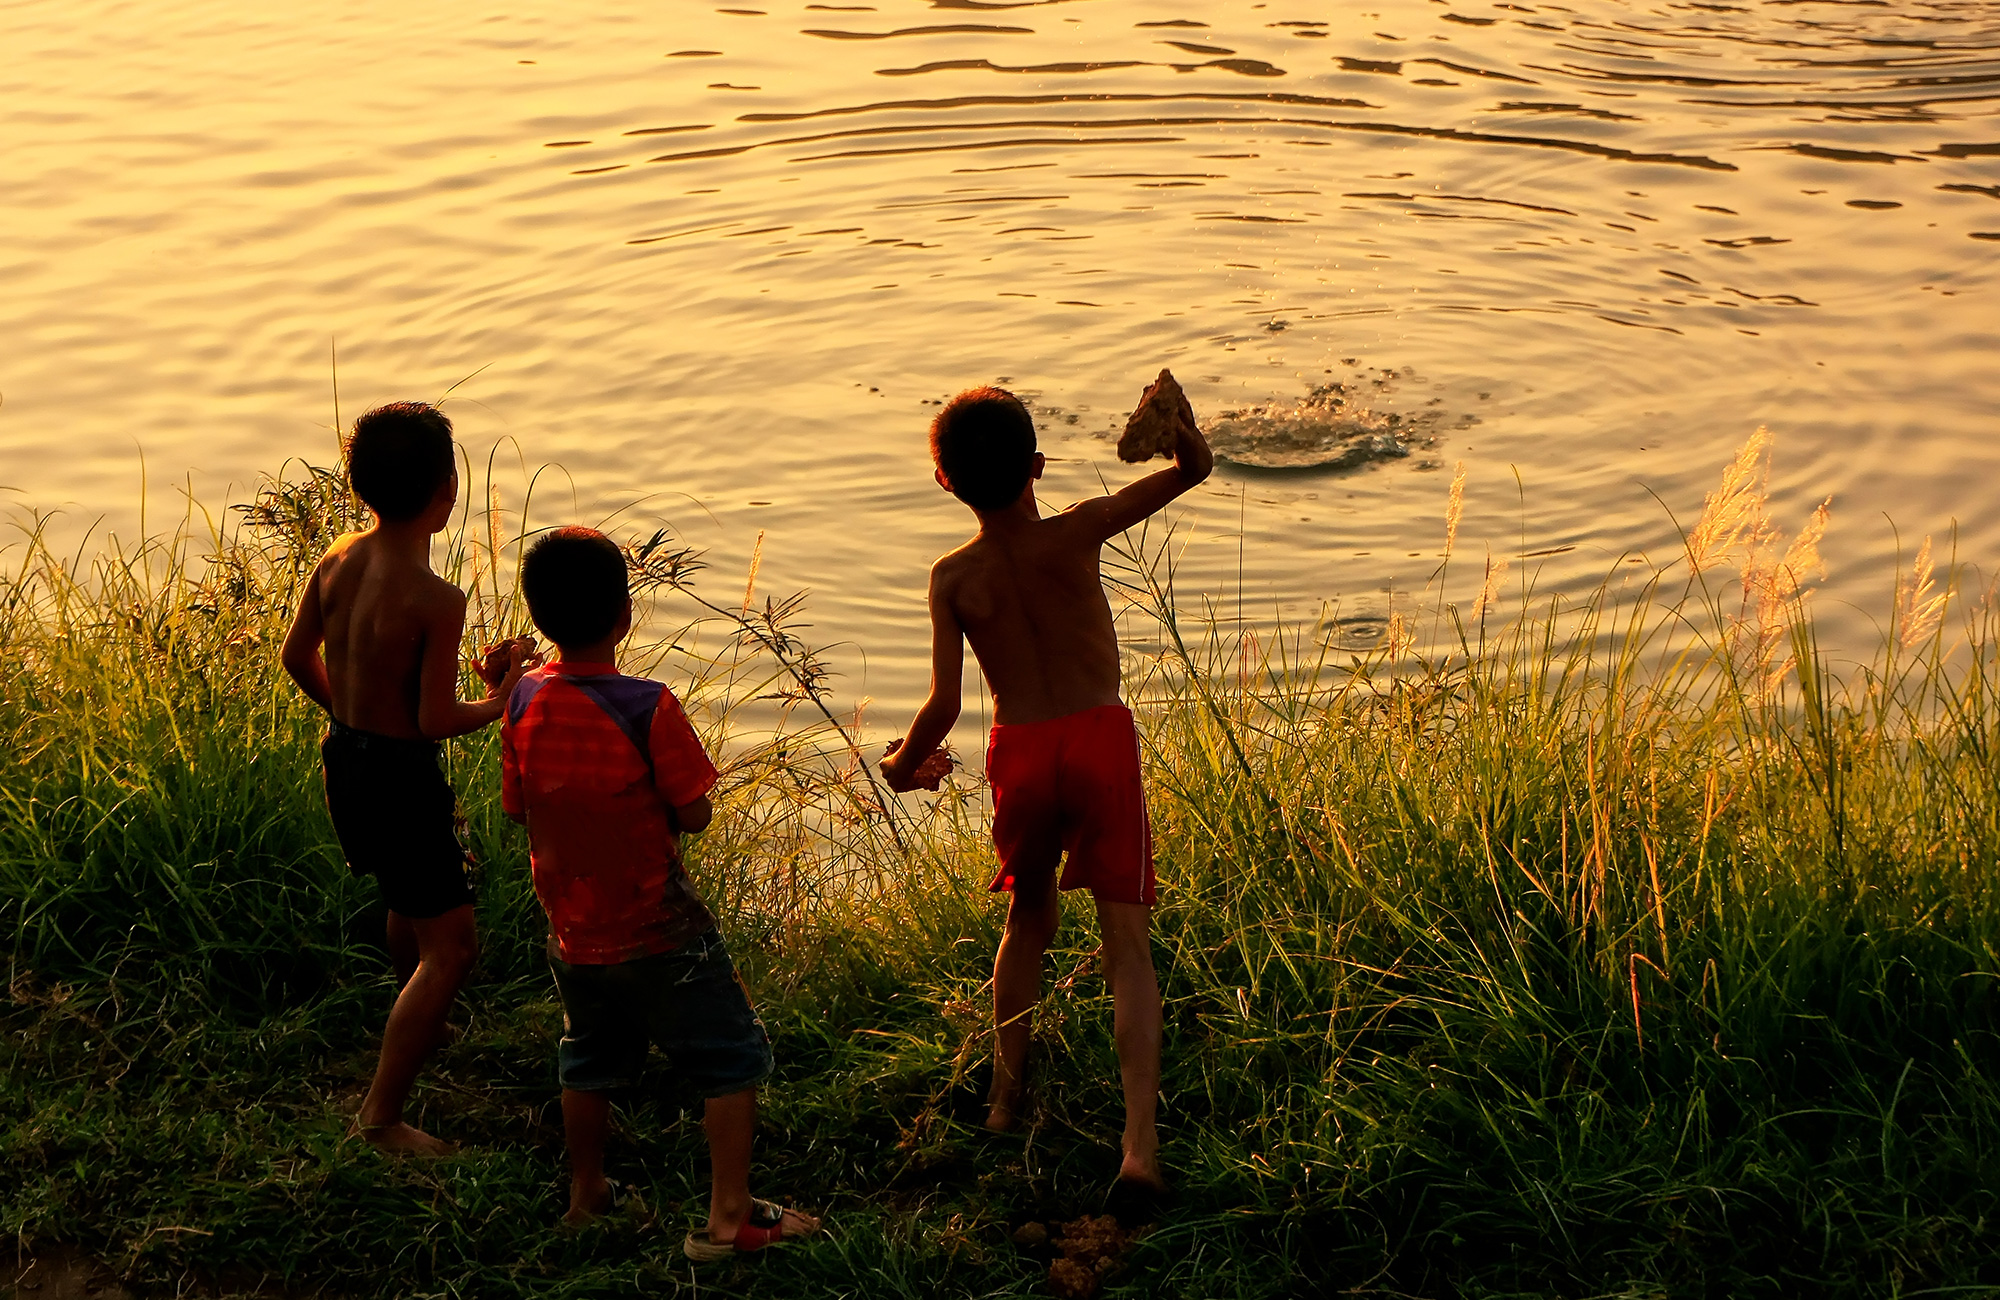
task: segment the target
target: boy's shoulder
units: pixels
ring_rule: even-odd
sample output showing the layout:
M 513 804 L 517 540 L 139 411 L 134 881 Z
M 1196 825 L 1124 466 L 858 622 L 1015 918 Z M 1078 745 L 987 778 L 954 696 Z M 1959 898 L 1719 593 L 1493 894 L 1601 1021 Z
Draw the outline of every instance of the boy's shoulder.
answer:
M 559 678 L 575 683 L 588 683 L 613 689 L 632 690 L 644 689 L 651 692 L 673 694 L 664 682 L 649 677 L 626 673 L 609 664 L 578 664 L 558 659 L 544 663 L 524 673 L 522 682 L 534 679 L 546 681 Z
M 553 683 L 559 682 L 597 707 L 571 716 L 568 723 L 589 725 L 600 711 L 607 719 L 629 734 L 640 725 L 650 723 L 651 715 L 664 704 L 678 709 L 678 699 L 666 684 L 649 678 L 624 674 L 607 665 L 569 665 L 559 660 L 533 669 L 521 676 L 509 698 L 506 713 L 507 722 L 518 724 L 532 703 Z
M 985 561 L 984 537 L 976 535 L 965 542 L 941 555 L 932 563 L 930 572 L 934 578 L 949 577 L 981 564 Z
M 425 608 L 448 612 L 461 611 L 467 602 L 464 593 L 454 584 L 424 566 L 411 565 L 394 555 L 372 530 L 343 533 L 328 546 L 315 567 L 314 578 L 322 598 L 334 594 L 381 595 L 391 590 Z
M 1043 516 L 1031 525 L 1033 551 L 1045 555 L 1050 551 L 1073 548 L 1079 551 L 1094 550 L 1097 540 L 1090 530 L 1090 512 L 1108 498 L 1099 497 L 1077 502 L 1056 513 Z M 982 531 L 932 562 L 931 572 L 934 578 L 947 579 L 984 569 L 1017 563 L 1021 557 L 1008 545 L 1000 543 Z

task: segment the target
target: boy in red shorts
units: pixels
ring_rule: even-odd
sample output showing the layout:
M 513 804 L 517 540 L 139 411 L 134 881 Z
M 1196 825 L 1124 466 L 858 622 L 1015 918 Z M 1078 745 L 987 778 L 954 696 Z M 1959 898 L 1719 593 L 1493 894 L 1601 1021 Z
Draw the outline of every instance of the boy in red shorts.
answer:
M 716 773 L 673 693 L 658 682 L 621 675 L 613 660 L 632 623 L 625 557 L 607 537 L 587 528 L 561 528 L 540 538 L 524 555 L 519 581 L 535 624 L 558 648 L 560 658 L 524 676 L 508 697 L 503 728 L 503 809 L 529 829 L 533 885 L 550 923 L 550 961 L 566 1018 L 559 1053 L 564 1121 L 573 1174 L 566 1223 L 587 1222 L 618 1203 L 618 1188 L 603 1175 L 611 1091 L 638 1085 L 650 1045 L 660 1046 L 681 1089 L 704 1098 L 713 1187 L 705 1229 L 687 1236 L 683 1251 L 697 1262 L 723 1258 L 815 1232 L 817 1219 L 750 1196 L 749 1176 L 758 1086 L 773 1070 L 769 1037 L 744 992 L 714 920 L 682 866 L 678 838 L 707 828 Z
M 1001 869 L 989 888 L 1013 893 L 993 975 L 997 1049 L 986 1126 L 1004 1132 L 1017 1122 L 1033 1006 L 1041 999 L 1041 958 L 1059 922 L 1058 889 L 1088 888 L 1096 900 L 1126 1109 L 1122 1162 L 1115 1191 L 1144 1198 L 1164 1192 L 1155 1121 L 1161 1028 L 1160 1000 L 1150 949 L 1150 909 L 1155 897 L 1151 841 L 1132 714 L 1122 704 L 1119 647 L 1099 571 L 1101 546 L 1207 478 L 1214 462 L 1189 410 L 1178 420 L 1174 467 L 1043 518 L 1032 487 L 1045 468 L 1030 415 L 1018 398 L 997 388 L 964 391 L 939 412 L 929 433 L 936 481 L 972 509 L 980 524 L 975 538 L 936 561 L 930 572 L 933 685 L 906 738 L 880 766 L 898 792 L 916 788 L 921 768 L 959 717 L 963 642 L 969 640 L 996 702 L 986 767 L 996 803 L 992 833 Z
M 382 1150 L 433 1156 L 449 1153 L 449 1145 L 403 1121 L 403 1109 L 421 1064 L 445 1035 L 447 1014 L 477 955 L 473 897 L 455 827 L 456 799 L 439 763 L 439 742 L 498 721 L 506 692 L 534 660 L 525 639 L 485 648 L 478 670 L 490 693 L 478 703 L 456 698 L 467 597 L 429 567 L 432 537 L 448 525 L 459 492 L 451 423 L 442 413 L 425 403 L 398 402 L 373 409 L 357 419 L 345 449 L 351 487 L 376 517 L 373 528 L 336 538 L 309 578 L 280 655 L 282 664 L 301 689 L 331 716 L 322 748 L 326 802 L 340 845 L 353 873 L 374 875 L 387 910 L 387 944 L 401 989 L 385 1028 L 377 1069 L 353 1130 Z

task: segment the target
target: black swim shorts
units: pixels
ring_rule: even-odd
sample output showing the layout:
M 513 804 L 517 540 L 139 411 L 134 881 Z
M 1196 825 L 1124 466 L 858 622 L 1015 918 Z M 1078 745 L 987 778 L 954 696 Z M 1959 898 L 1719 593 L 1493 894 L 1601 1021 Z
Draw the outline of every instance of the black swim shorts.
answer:
M 412 919 L 430 919 L 474 901 L 466 866 L 466 854 L 455 833 L 456 799 L 441 767 L 437 742 L 384 736 L 351 728 L 334 720 L 321 745 L 328 808 L 345 857 L 353 873 L 374 875 L 387 909 Z

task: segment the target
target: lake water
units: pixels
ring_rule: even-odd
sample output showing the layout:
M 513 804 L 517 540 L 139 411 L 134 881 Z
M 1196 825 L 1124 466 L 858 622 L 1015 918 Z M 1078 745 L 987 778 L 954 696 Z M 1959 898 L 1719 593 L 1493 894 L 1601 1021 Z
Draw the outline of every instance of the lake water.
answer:
M 1453 599 L 1469 599 L 1488 548 L 1551 589 L 1581 590 L 1634 554 L 1666 558 L 1733 449 L 1761 422 L 1775 432 L 1774 509 L 1786 523 L 1835 498 L 1820 616 L 1836 642 L 1866 644 L 1886 607 L 1898 550 L 1957 525 L 1959 555 L 1978 562 L 2000 552 L 1996 267 L 2000 247 L 2000 3 L 1859 0 L 1556 4 L 887 0 L 875 4 L 357 3 L 291 6 L 30 0 L 0 9 L 6 201 L 0 208 L 0 474 L 13 499 L 132 532 L 145 482 L 155 527 L 183 486 L 217 503 L 290 457 L 331 457 L 334 345 L 342 417 L 386 399 L 443 395 L 476 459 L 498 448 L 507 501 L 539 464 L 536 521 L 665 520 L 712 551 L 714 594 L 731 596 L 762 533 L 762 590 L 806 589 L 847 698 L 872 696 L 871 730 L 898 727 L 925 687 L 922 593 L 928 560 L 969 533 L 970 515 L 931 484 L 922 436 L 939 400 L 996 380 L 1031 397 L 1053 462 L 1042 495 L 1058 505 L 1128 478 L 1109 441 L 1147 379 L 1172 365 L 1203 418 L 1275 405 L 1281 430 L 1316 388 L 1406 454 L 1343 470 L 1225 465 L 1181 511 L 1181 589 L 1255 616 L 1323 617 L 1334 640 L 1363 646 L 1436 570 L 1452 467 L 1469 474 Z

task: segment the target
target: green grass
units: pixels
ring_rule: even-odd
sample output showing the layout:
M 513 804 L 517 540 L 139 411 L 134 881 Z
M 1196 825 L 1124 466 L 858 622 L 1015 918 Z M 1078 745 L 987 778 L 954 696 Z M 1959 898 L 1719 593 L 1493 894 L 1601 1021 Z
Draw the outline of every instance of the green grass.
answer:
M 1162 879 L 1155 948 L 1168 1007 L 1162 1131 L 1181 1197 L 1106 1289 L 1125 1296 L 2000 1294 L 2000 907 L 2000 636 L 1988 604 L 1941 632 L 1914 583 L 1899 599 L 1879 656 L 1834 678 L 1792 591 L 1736 608 L 1733 571 L 1678 562 L 1621 596 L 1457 625 L 1441 610 L 1430 658 L 1392 648 L 1338 661 L 1305 628 L 1247 641 L 1176 609 L 1157 543 L 1123 557 L 1127 594 L 1164 621 L 1166 651 L 1137 673 Z M 418 1122 L 466 1145 L 443 1163 L 390 1162 L 343 1138 L 391 992 L 372 885 L 346 874 L 318 797 L 315 716 L 274 663 L 298 577 L 347 508 L 334 480 L 314 473 L 274 486 L 238 524 L 65 563 L 28 536 L 0 581 L 0 922 L 10 948 L 0 1099 L 0 1227 L 33 1250 L 78 1246 L 144 1288 L 380 1295 L 1047 1295 L 1046 1260 L 1011 1243 L 1014 1225 L 1093 1211 L 1114 1167 L 1121 1108 L 1088 908 L 1072 906 L 1037 1029 L 1036 1119 L 1023 1138 L 992 1141 L 970 1124 L 988 1046 L 984 987 L 999 920 L 972 782 L 889 818 L 837 726 L 824 667 L 796 637 L 794 605 L 703 595 L 696 557 L 656 537 L 639 570 L 655 607 L 634 661 L 658 665 L 727 760 L 718 821 L 693 858 L 774 1034 L 779 1062 L 758 1144 L 758 1185 L 829 1214 L 827 1237 L 762 1260 L 690 1274 L 677 1242 L 706 1195 L 699 1128 L 661 1093 L 621 1110 L 611 1161 L 658 1216 L 565 1237 L 553 1002 L 521 835 L 498 815 L 493 735 L 451 747 L 481 876 L 482 963 L 464 1002 L 465 1031 L 418 1086 Z M 453 533 L 447 568 L 474 590 L 481 632 L 519 620 L 497 572 L 518 538 L 483 516 Z M 1731 565 L 1772 571 L 1730 536 Z

